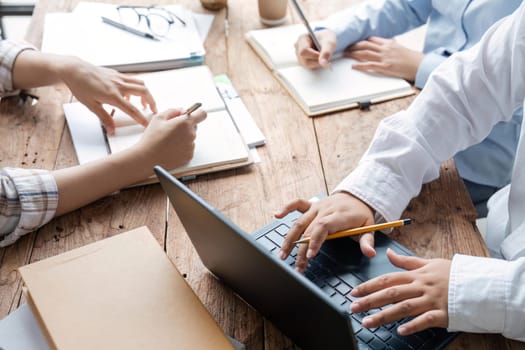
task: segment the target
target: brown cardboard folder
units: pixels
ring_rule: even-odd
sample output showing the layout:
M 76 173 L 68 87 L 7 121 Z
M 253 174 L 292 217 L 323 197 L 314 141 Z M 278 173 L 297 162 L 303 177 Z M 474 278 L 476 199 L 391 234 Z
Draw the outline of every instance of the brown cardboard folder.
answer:
M 124 349 L 128 350 L 135 349 L 235 349 L 145 226 L 125 233 L 114 236 L 20 268 L 28 301 L 52 349 Z

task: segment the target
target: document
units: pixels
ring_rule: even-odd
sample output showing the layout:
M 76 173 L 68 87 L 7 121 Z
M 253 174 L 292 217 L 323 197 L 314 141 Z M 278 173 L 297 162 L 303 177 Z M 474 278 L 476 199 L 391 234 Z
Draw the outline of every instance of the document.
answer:
M 181 178 L 248 165 L 252 163 L 251 157 L 247 145 L 217 89 L 209 68 L 206 65 L 181 69 L 142 74 L 137 77 L 143 80 L 156 100 L 158 110 L 163 111 L 170 108 L 187 108 L 196 102 L 202 102 L 202 107 L 208 114 L 206 119 L 198 125 L 193 158 L 186 164 L 171 171 L 176 176 Z M 126 149 L 140 141 L 145 127 L 135 123 L 129 116 L 117 109 L 114 117 L 117 127 L 114 135 L 108 137 L 106 142 L 99 119 L 80 102 L 66 104 L 63 106 L 77 156 L 80 164 L 105 157 L 110 153 L 115 153 Z M 131 101 L 141 108 L 139 98 Z M 145 117 L 150 117 L 152 113 L 148 110 L 144 110 Z M 156 182 L 155 176 L 145 182 Z
M 81 2 L 72 13 L 50 13 L 46 15 L 43 34 L 42 51 L 56 54 L 75 55 L 93 64 L 113 68 L 123 72 L 136 72 L 177 68 L 202 64 L 204 59 L 205 51 L 202 44 L 201 33 L 210 27 L 208 21 L 199 16 L 201 32 L 197 27 L 192 12 L 179 5 L 169 5 L 160 8 L 173 13 L 185 23 L 174 21 L 162 36 L 155 35 L 155 40 L 135 34 L 104 22 L 103 17 L 118 23 L 123 21 L 117 9 L 117 5 L 98 3 Z M 137 24 L 125 24 L 145 33 L 153 33 L 148 27 L 146 19 L 137 15 Z
M 308 116 L 314 116 L 351 108 L 367 106 L 371 104 L 410 95 L 415 92 L 409 83 L 402 79 L 387 77 L 371 73 L 352 70 L 353 59 L 338 57 L 331 62 L 332 69 L 308 69 L 299 65 L 295 53 L 294 44 L 300 35 L 306 33 L 305 25 L 291 25 L 266 29 L 248 31 L 245 36 L 247 41 L 264 62 L 272 71 L 276 77 Z

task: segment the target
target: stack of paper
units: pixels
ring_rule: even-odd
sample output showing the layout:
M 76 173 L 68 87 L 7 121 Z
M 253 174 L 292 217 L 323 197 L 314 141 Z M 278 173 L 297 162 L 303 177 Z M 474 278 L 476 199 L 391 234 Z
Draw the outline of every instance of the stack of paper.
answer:
M 46 15 L 43 38 L 42 51 L 51 53 L 77 56 L 93 64 L 112 68 L 125 72 L 158 70 L 176 68 L 200 64 L 203 62 L 205 53 L 193 14 L 182 6 L 173 5 L 162 7 L 174 13 L 185 22 L 185 26 L 175 24 L 170 26 L 167 34 L 154 40 L 150 38 L 142 37 L 103 22 L 102 17 L 109 18 L 117 22 L 121 21 L 116 5 L 109 4 L 81 2 L 72 13 L 51 13 Z M 137 25 L 141 31 L 149 31 L 143 18 Z

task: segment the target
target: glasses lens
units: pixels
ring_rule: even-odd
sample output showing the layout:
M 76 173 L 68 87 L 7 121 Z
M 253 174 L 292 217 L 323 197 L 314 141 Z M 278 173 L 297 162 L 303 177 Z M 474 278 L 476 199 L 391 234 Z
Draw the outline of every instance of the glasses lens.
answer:
M 167 34 L 171 25 L 169 19 L 165 18 L 164 16 L 157 13 L 151 12 L 150 12 L 148 16 L 149 20 L 149 26 L 152 33 L 161 36 L 163 36 Z
M 120 18 L 121 23 L 126 24 L 131 26 L 135 26 L 139 24 L 140 20 L 140 17 L 136 10 L 132 8 L 120 7 L 122 8 L 118 8 L 118 10 Z

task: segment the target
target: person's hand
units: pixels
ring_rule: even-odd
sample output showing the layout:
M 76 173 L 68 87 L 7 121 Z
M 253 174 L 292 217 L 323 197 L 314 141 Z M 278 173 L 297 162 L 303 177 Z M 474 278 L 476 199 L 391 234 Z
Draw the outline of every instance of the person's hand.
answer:
M 171 109 L 153 116 L 141 140 L 136 146 L 137 152 L 141 152 L 148 163 L 151 163 L 151 168 L 155 165 L 160 165 L 168 169 L 172 169 L 185 164 L 192 159 L 195 145 L 194 142 L 196 135 L 197 124 L 203 121 L 207 115 L 203 110 L 197 110 L 189 115 L 183 115 L 184 110 L 180 109 Z
M 333 31 L 325 29 L 314 32 L 321 46 L 321 52 L 317 51 L 310 36 L 307 33 L 300 36 L 295 44 L 296 55 L 299 63 L 305 67 L 311 69 L 323 67 L 325 68 L 329 66 L 330 60 L 336 47 L 337 41 L 336 35 Z
M 337 193 L 313 203 L 305 200 L 296 200 L 288 204 L 279 212 L 274 215 L 278 218 L 281 218 L 292 211 L 297 210 L 304 213 L 294 224 L 290 229 L 285 240 L 282 245 L 279 255 L 281 259 L 285 259 L 291 252 L 294 247 L 294 242 L 302 237 L 300 236 L 311 238 L 309 243 L 300 244 L 297 254 L 295 266 L 298 271 L 302 272 L 307 268 L 308 260 L 316 256 L 327 235 L 341 230 L 345 229 L 374 224 L 374 215 L 372 209 L 359 199 L 347 193 Z M 371 257 L 375 256 L 373 233 L 367 233 L 360 236 L 360 244 L 361 250 L 366 257 Z
M 398 77 L 412 82 L 415 81 L 418 68 L 424 57 L 423 53 L 409 49 L 401 45 L 392 39 L 386 39 L 378 37 L 371 37 L 366 40 L 356 43 L 345 50 L 344 57 L 349 57 L 360 61 L 352 66 L 353 69 L 364 71 L 371 71 L 388 76 Z
M 360 299 L 352 303 L 350 307 L 352 312 L 358 313 L 391 304 L 391 306 L 363 319 L 362 326 L 370 328 L 378 327 L 406 317 L 416 317 L 397 328 L 399 334 L 404 336 L 433 327 L 447 328 L 448 324 L 448 290 L 451 261 L 444 259 L 425 259 L 399 255 L 388 248 L 387 255 L 392 264 L 408 271 L 392 273 L 377 277 L 360 285 L 352 290 L 351 295 Z
M 109 104 L 118 108 L 130 116 L 138 123 L 144 126 L 148 126 L 148 121 L 143 115 L 140 110 L 129 101 L 130 95 L 140 96 L 143 107 L 149 106 L 152 112 L 157 113 L 157 108 L 153 97 L 142 80 L 120 73 L 112 69 L 95 66 L 76 58 L 70 57 L 63 57 L 64 62 L 61 66 L 59 74 L 61 79 L 69 88 L 76 98 L 98 116 L 109 134 L 113 134 L 115 129 L 115 125 L 113 120 L 109 113 L 103 108 L 103 104 Z

